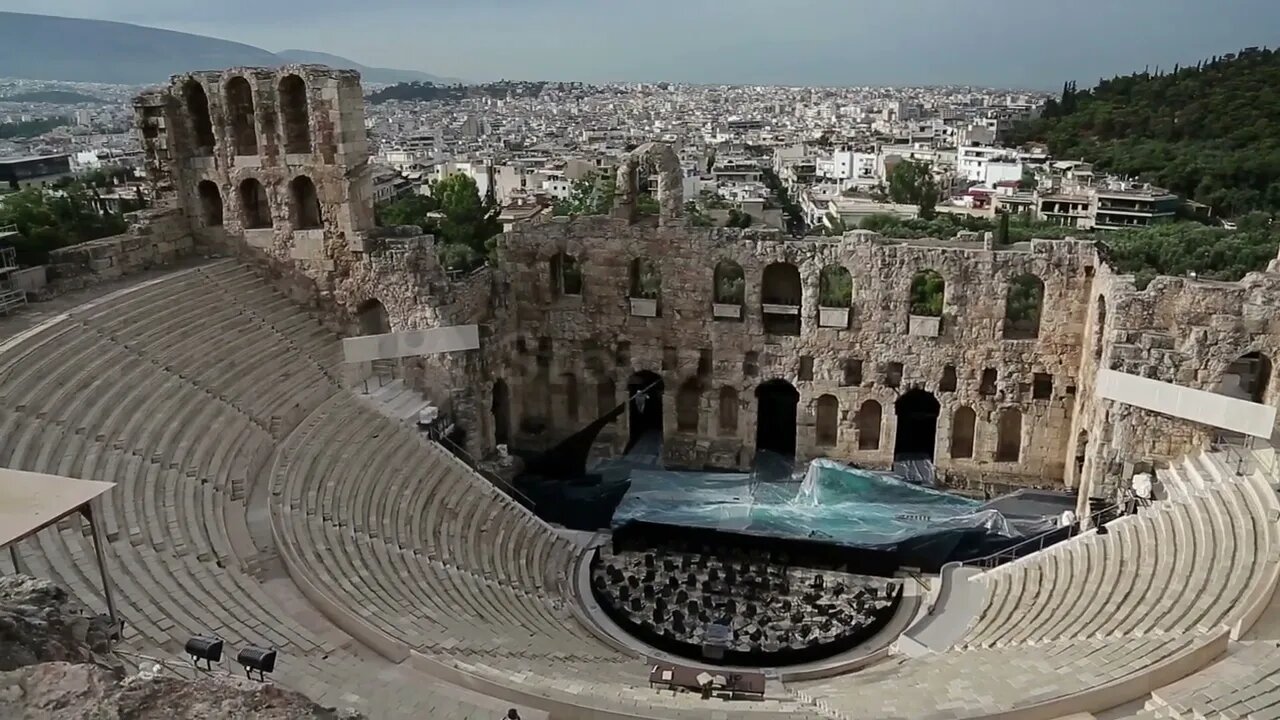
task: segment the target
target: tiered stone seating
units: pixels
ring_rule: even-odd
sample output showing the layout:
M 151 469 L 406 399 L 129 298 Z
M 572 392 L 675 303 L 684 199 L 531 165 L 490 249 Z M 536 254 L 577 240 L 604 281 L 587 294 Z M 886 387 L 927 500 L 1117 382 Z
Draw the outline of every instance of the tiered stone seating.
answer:
M 1106 534 L 1087 533 L 1032 557 L 975 577 L 989 586 L 986 603 L 962 643 L 974 648 L 1081 638 L 1189 632 L 1237 622 L 1248 606 L 1247 599 L 1269 578 L 1276 562 L 1275 494 L 1255 476 L 1238 477 L 1217 454 L 1189 455 L 1179 466 L 1157 471 L 1168 499 L 1108 525 Z
M 73 312 L 0 355 L 0 466 L 116 482 L 103 507 L 107 561 L 120 613 L 126 621 L 123 650 L 173 658 L 190 635 L 216 633 L 232 647 L 269 644 L 282 652 L 275 679 L 325 702 L 376 711 L 379 717 L 496 717 L 496 702 L 478 705 L 418 679 L 396 683 L 385 662 L 370 662 L 302 626 L 239 566 L 229 539 L 224 511 L 274 449 L 273 433 L 287 430 L 287 418 L 303 414 L 337 390 L 330 368 L 338 361 L 336 338 L 244 269 L 226 262 L 209 265 Z M 61 582 L 94 608 L 105 609 L 90 537 L 78 519 L 67 520 L 19 544 L 19 570 Z
M 802 698 L 810 699 L 831 716 L 847 720 L 916 720 L 976 718 L 1024 709 L 1092 689 L 1193 649 L 1205 637 L 1200 635 L 1156 634 L 1142 637 L 1056 641 L 1035 646 L 1026 645 L 950 651 L 909 660 L 892 661 L 855 674 L 813 682 L 794 683 L 789 687 Z
M 1280 650 L 1271 641 L 1238 645 L 1227 657 L 1201 672 L 1155 691 L 1145 705 L 1133 718 L 1164 718 L 1174 720 L 1199 720 L 1203 718 L 1274 718 L 1280 716 Z

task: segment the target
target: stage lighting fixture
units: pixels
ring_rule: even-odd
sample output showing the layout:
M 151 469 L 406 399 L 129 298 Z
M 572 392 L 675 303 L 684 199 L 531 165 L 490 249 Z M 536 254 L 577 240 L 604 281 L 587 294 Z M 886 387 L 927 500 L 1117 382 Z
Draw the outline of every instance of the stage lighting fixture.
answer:
M 248 646 L 238 651 L 237 662 L 243 666 L 248 678 L 253 679 L 253 673 L 257 672 L 259 681 L 265 681 L 265 674 L 273 672 L 275 665 L 277 654 L 275 649 L 266 649 L 253 646 Z
M 185 643 L 185 650 L 191 657 L 194 664 L 198 669 L 200 661 L 205 661 L 205 670 L 212 670 L 212 664 L 221 661 L 224 644 L 222 639 L 216 637 L 198 636 L 193 636 Z

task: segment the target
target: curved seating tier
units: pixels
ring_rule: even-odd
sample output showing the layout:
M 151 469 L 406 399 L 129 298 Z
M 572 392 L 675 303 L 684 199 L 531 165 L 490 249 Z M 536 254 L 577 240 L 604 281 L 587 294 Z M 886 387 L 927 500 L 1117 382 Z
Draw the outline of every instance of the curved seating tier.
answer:
M 274 678 L 324 704 L 352 706 L 386 717 L 495 718 L 497 704 L 476 704 L 418 680 L 396 680 L 396 667 L 303 625 L 239 564 L 226 521 L 228 506 L 244 496 L 252 478 L 269 460 L 278 436 L 336 390 L 332 368 L 340 361 L 336 338 L 246 269 L 225 261 L 165 278 L 74 310 L 0 352 L 0 466 L 117 483 L 102 505 L 106 560 L 120 613 L 126 622 L 122 650 L 160 657 L 179 655 L 187 637 L 215 633 L 233 649 L 248 644 L 270 644 L 282 653 Z M 59 582 L 97 610 L 105 609 L 89 529 L 74 517 L 18 543 L 19 570 Z
M 1106 534 L 1087 533 L 1029 558 L 972 578 L 988 585 L 985 603 L 961 644 L 982 647 L 1048 642 L 1066 639 L 1189 632 L 1237 623 L 1249 609 L 1250 599 L 1273 588 L 1277 549 L 1275 493 L 1255 476 L 1237 476 L 1216 453 L 1190 455 L 1177 465 L 1157 472 L 1168 498 L 1108 524 Z
M 813 682 L 791 683 L 791 689 L 836 718 L 848 720 L 914 720 L 977 718 L 1028 709 L 1032 706 L 1061 699 L 1122 679 L 1141 669 L 1192 650 L 1203 636 L 1158 634 L 1146 637 L 1107 640 L 1095 639 L 1056 642 L 1039 645 L 949 651 L 906 660 L 891 661 L 855 674 Z M 1054 717 L 1040 712 L 1039 717 Z
M 574 546 L 434 442 L 372 410 L 349 393 L 338 391 L 309 416 L 281 448 L 272 475 L 273 517 L 287 560 L 342 606 L 356 611 L 363 622 L 437 661 L 486 680 L 556 702 L 614 711 L 658 713 L 660 717 L 705 717 L 708 705 L 697 696 L 658 694 L 648 688 L 647 668 L 641 659 L 615 651 L 592 635 L 568 608 L 568 577 L 577 553 Z M 792 702 L 768 701 L 737 710 L 755 717 L 805 717 L 812 713 Z

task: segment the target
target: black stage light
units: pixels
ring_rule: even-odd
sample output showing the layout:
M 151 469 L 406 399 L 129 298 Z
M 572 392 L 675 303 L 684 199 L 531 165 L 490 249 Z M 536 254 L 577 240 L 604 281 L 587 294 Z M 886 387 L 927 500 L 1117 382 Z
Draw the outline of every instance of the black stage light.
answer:
M 220 638 L 203 636 L 193 636 L 185 643 L 185 649 L 196 667 L 200 667 L 199 662 L 203 660 L 206 664 L 204 669 L 211 670 L 213 664 L 221 661 L 224 644 Z
M 253 679 L 253 672 L 257 672 L 259 681 L 265 681 L 265 674 L 273 672 L 277 656 L 276 649 L 266 649 L 253 646 L 248 646 L 238 651 L 237 662 L 243 666 L 248 678 Z

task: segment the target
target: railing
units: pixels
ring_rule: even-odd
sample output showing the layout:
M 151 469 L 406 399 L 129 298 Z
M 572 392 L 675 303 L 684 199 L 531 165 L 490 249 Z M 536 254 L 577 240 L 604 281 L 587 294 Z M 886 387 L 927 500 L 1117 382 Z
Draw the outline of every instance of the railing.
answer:
M 962 565 L 991 569 L 1020 558 L 1031 555 L 1059 542 L 1063 542 L 1084 532 L 1085 524 L 1079 521 L 1068 527 L 1056 527 L 1038 534 L 1014 545 L 983 557 L 961 561 Z M 1096 527 L 1121 514 L 1122 503 L 1114 503 L 1093 512 L 1088 517 L 1088 527 Z M 1135 498 L 1135 502 L 1145 502 Z
M 442 432 L 429 432 L 430 437 L 447 449 L 475 472 L 507 494 L 530 511 L 535 511 L 535 504 L 532 499 L 510 483 L 493 473 L 485 470 L 480 466 L 474 457 L 463 448 L 450 440 Z
M 1254 452 L 1256 439 L 1252 436 L 1244 436 L 1242 445 L 1239 436 L 1218 434 L 1211 441 L 1210 448 L 1227 456 L 1237 475 L 1242 476 L 1255 471 L 1260 473 L 1272 488 L 1280 486 L 1280 454 L 1275 452 L 1265 453 Z

